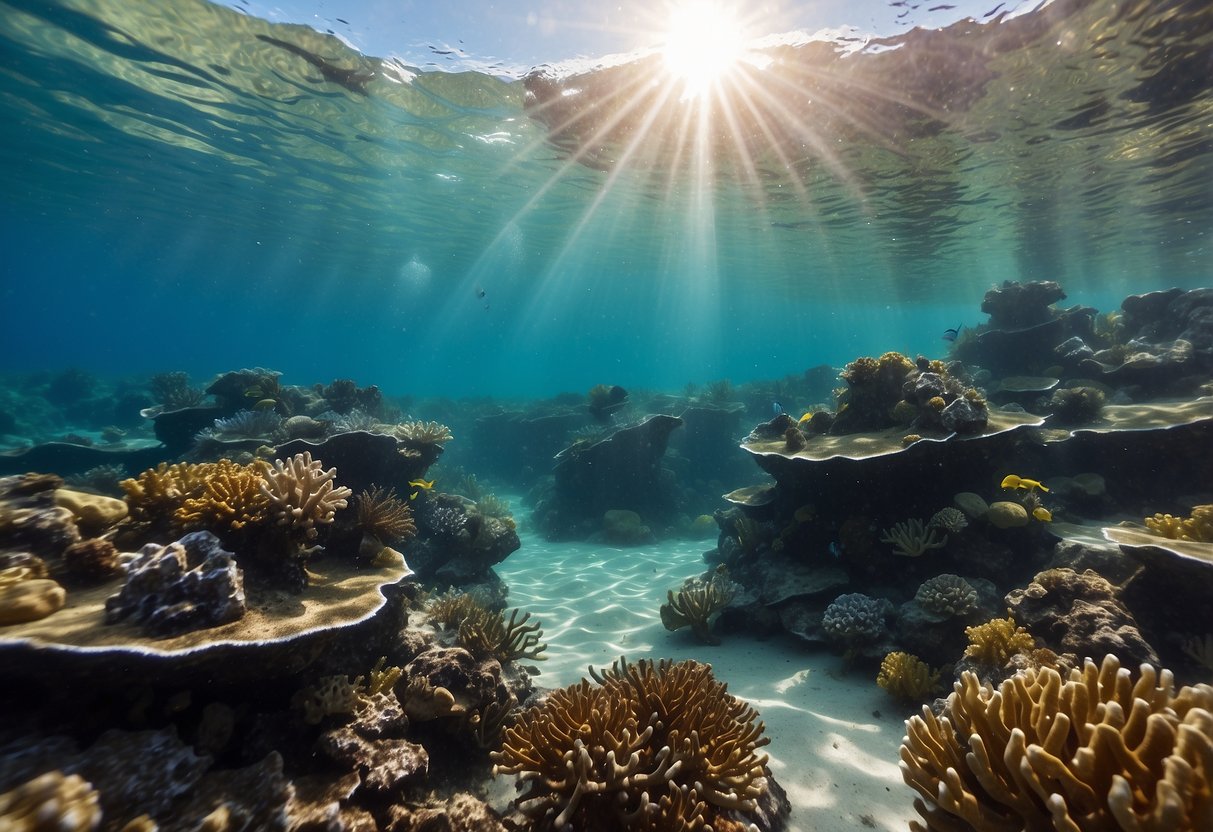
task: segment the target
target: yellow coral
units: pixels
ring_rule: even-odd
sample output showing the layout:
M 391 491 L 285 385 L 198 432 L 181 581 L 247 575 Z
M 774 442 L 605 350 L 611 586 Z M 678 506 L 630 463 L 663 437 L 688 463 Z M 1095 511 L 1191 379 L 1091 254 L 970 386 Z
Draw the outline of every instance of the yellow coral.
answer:
M 903 652 L 891 652 L 883 658 L 876 682 L 880 687 L 896 698 L 911 701 L 920 701 L 930 695 L 938 688 L 940 671 L 932 671 L 927 664 L 914 655 Z
M 226 532 L 239 531 L 250 525 L 256 525 L 267 521 L 269 500 L 261 490 L 262 479 L 270 467 L 260 459 L 245 467 L 226 459 L 222 460 L 207 467 L 200 473 L 201 488 L 197 494 L 184 500 L 174 513 L 175 520 L 185 529 L 206 529 L 222 536 Z
M 1143 832 L 1197 832 L 1213 828 L 1213 686 L 1184 687 L 1176 693 L 1170 672 L 1142 665 L 1137 681 L 1109 654 L 1098 667 L 1089 659 L 1065 679 L 1050 667 L 1022 671 L 993 689 L 964 671 L 940 718 L 928 708 L 908 721 L 900 752 L 903 779 L 917 794 L 915 807 L 928 829 L 943 832 L 955 830 L 1139 830 Z M 925 828 L 915 822 L 910 828 L 919 832 Z
M 211 463 L 196 464 L 184 463 L 160 463 L 156 468 L 144 470 L 138 477 L 122 480 L 119 484 L 125 493 L 131 519 L 136 525 L 172 530 L 178 527 L 175 514 L 186 499 L 197 496 L 204 490 L 207 476 L 213 467 Z
M 1035 641 L 1029 632 L 1022 627 L 1018 627 L 1013 617 L 1002 619 L 994 619 L 985 624 L 968 627 L 964 631 L 970 642 L 965 652 L 965 656 L 985 665 L 1003 667 L 1014 655 L 1031 651 L 1035 646 Z
M 706 581 L 697 579 L 690 585 L 676 593 L 672 590 L 667 592 L 668 603 L 662 605 L 659 610 L 661 621 L 667 630 L 674 631 L 690 625 L 696 637 L 705 644 L 720 644 L 719 639 L 712 635 L 711 628 L 715 618 L 731 601 L 735 593 L 735 586 L 729 578 L 727 569 L 722 564 Z
M 1200 542 L 1213 542 L 1213 504 L 1195 506 L 1190 518 L 1177 517 L 1169 514 L 1157 513 L 1145 520 L 1145 524 L 1152 532 L 1168 539 L 1185 540 Z
M 0 828 L 8 832 L 41 832 L 46 829 L 61 832 L 82 832 L 99 828 L 102 817 L 99 796 L 93 786 L 77 774 L 65 775 L 61 770 L 51 770 L 0 795 Z

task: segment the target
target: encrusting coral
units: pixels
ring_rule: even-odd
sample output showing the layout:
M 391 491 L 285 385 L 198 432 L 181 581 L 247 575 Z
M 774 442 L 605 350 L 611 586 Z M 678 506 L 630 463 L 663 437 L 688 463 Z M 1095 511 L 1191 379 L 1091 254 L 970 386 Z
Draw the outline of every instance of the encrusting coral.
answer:
M 727 686 L 713 679 L 710 666 L 696 662 L 642 661 L 632 665 L 624 660 L 600 674 L 591 671 L 599 685 L 583 679 L 579 684 L 555 691 L 541 704 L 526 710 L 504 733 L 501 749 L 491 754 L 496 774 L 517 774 L 524 790 L 517 807 L 534 820 L 534 828 L 564 830 L 703 829 L 734 812 L 750 812 L 767 789 L 766 756 L 755 751 L 768 743 L 754 708 L 727 693 Z
M 689 625 L 696 637 L 703 643 L 713 645 L 721 643 L 712 633 L 711 628 L 715 618 L 731 601 L 736 591 L 736 586 L 729 578 L 727 568 L 721 564 L 712 574 L 708 580 L 694 579 L 676 593 L 671 590 L 667 592 L 668 602 L 660 606 L 660 616 L 663 624 L 667 630 L 673 631 Z
M 270 513 L 276 524 L 287 529 L 293 534 L 310 541 L 317 538 L 317 524 L 332 524 L 336 510 L 345 508 L 352 490 L 344 486 L 335 486 L 336 468 L 325 470 L 320 460 L 313 460 L 309 452 L 302 452 L 287 460 L 275 460 L 273 468 L 268 471 L 259 488 L 271 504 Z
M 932 671 L 928 665 L 912 654 L 901 652 L 891 652 L 884 657 L 876 680 L 878 685 L 893 697 L 908 701 L 921 701 L 938 689 L 940 671 Z
M 1089 659 L 1065 679 L 1053 668 L 1025 669 L 993 689 L 965 671 L 938 718 L 928 707 L 908 721 L 900 752 L 903 779 L 918 795 L 914 806 L 926 824 L 911 823 L 912 830 L 1011 832 L 1114 830 L 1141 832 L 1196 832 L 1213 828 L 1213 686 L 1199 685 L 1175 690 L 1171 672 L 1142 664 L 1138 680 L 1110 654 L 1097 666 Z
M 893 546 L 895 554 L 908 557 L 919 557 L 929 550 L 944 547 L 948 539 L 946 534 L 940 539 L 937 535 L 937 528 L 924 524 L 918 517 L 896 524 L 885 531 L 880 540 Z
M 1032 651 L 1035 646 L 1034 638 L 1026 629 L 1017 626 L 1014 617 L 1003 619 L 994 619 L 985 624 L 968 627 L 964 631 L 970 642 L 964 655 L 983 665 L 1002 668 L 1016 653 L 1026 653 Z

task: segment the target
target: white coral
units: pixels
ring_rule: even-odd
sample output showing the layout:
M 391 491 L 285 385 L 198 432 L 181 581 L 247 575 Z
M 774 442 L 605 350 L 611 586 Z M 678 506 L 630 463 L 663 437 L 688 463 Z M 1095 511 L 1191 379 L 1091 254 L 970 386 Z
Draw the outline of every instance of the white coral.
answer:
M 274 460 L 274 467 L 260 484 L 261 492 L 271 501 L 272 513 L 278 524 L 302 532 L 310 540 L 317 536 L 316 524 L 328 524 L 333 522 L 336 510 L 346 508 L 352 490 L 343 486 L 335 486 L 336 468 L 324 470 L 321 461 L 312 459 L 310 452 L 303 452 L 288 460 Z

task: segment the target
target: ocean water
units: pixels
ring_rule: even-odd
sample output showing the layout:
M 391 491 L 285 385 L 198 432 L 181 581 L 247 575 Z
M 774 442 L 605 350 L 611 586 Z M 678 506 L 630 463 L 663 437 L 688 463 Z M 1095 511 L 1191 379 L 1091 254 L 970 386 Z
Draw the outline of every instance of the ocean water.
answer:
M 272 366 L 294 384 L 341 377 L 416 396 L 536 396 L 608 383 L 670 390 L 715 379 L 771 378 L 890 349 L 939 355 L 943 329 L 977 321 L 981 294 L 1001 280 L 1056 279 L 1074 301 L 1111 311 L 1127 293 L 1208 282 L 1213 218 L 1213 166 L 1209 128 L 1213 11 L 1207 2 L 1055 2 L 1025 13 L 867 41 L 810 41 L 766 49 L 762 69 L 746 63 L 720 96 L 686 102 L 663 80 L 657 57 L 564 74 L 546 66 L 523 78 L 426 71 L 352 51 L 336 38 L 302 26 L 274 24 L 199 0 L 157 3 L 0 1 L 0 173 L 2 177 L 0 371 L 78 368 L 107 376 L 183 369 L 201 378 L 239 366 Z

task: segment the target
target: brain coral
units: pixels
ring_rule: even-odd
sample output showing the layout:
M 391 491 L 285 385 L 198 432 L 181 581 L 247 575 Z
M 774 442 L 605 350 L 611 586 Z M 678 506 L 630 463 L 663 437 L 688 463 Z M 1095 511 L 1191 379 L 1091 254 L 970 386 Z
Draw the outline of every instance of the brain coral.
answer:
M 1110 654 L 1097 666 L 1089 659 L 1065 679 L 1053 668 L 1029 669 L 1006 680 L 996 690 L 980 683 L 974 674 L 964 671 L 940 718 L 928 708 L 908 721 L 900 752 L 903 780 L 919 794 L 914 806 L 927 825 L 911 824 L 913 830 L 1016 830 L 1184 832 L 1213 829 L 1213 686 L 1199 685 L 1175 690 L 1171 672 L 1142 664 L 1138 680 Z
M 753 812 L 767 788 L 766 757 L 755 752 L 768 742 L 755 709 L 727 693 L 726 686 L 713 678 L 710 666 L 693 661 L 675 662 L 616 663 L 610 671 L 595 675 L 597 686 L 583 679 L 579 684 L 553 692 L 541 705 L 526 710 L 504 734 L 501 750 L 492 753 L 496 773 L 518 774 L 526 790 L 518 802 L 520 810 L 534 819 L 536 829 L 619 830 L 653 828 L 694 830 L 725 819 L 733 812 Z
M 888 603 L 860 593 L 849 593 L 840 596 L 826 608 L 822 621 L 822 626 L 825 632 L 837 641 L 848 643 L 873 641 L 881 635 L 884 630 L 884 618 Z

